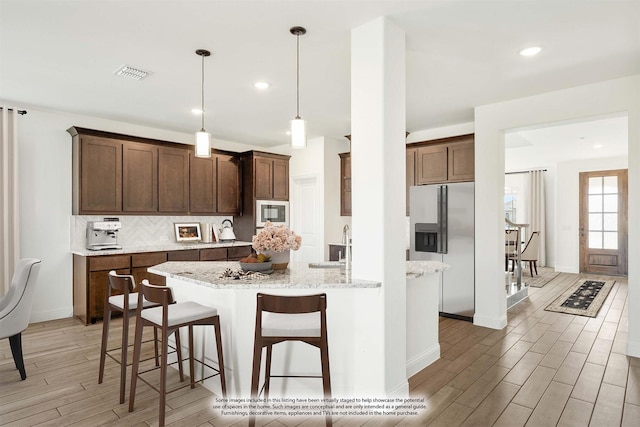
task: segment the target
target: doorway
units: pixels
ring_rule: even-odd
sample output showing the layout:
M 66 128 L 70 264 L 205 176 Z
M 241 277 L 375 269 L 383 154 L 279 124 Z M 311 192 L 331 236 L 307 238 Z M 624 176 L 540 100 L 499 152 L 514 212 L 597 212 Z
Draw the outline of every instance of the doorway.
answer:
M 627 191 L 628 175 L 628 169 L 585 172 L 580 173 L 580 272 L 611 275 L 627 275 L 627 265 L 628 240 L 627 227 L 628 217 L 627 213 L 628 197 Z
M 308 262 L 316 262 L 323 259 L 324 254 L 323 249 L 323 235 L 320 228 L 322 220 L 322 213 L 317 176 L 302 176 L 292 178 L 291 226 L 293 230 L 302 237 L 302 244 L 299 250 L 291 253 L 291 261 Z

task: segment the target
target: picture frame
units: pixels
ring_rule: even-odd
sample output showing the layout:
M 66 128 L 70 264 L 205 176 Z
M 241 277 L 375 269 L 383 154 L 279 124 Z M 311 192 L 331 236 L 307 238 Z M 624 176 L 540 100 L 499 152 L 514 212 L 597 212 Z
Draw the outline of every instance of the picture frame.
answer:
M 176 240 L 178 242 L 192 242 L 201 241 L 202 237 L 200 223 L 174 223 L 174 228 Z

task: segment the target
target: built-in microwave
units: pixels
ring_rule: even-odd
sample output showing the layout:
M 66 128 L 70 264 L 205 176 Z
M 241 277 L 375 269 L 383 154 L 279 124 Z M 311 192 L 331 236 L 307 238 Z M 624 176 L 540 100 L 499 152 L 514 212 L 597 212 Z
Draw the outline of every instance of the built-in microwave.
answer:
M 289 201 L 261 200 L 256 200 L 256 227 L 264 227 L 265 223 L 268 221 L 276 225 L 284 224 L 285 225 L 289 225 Z

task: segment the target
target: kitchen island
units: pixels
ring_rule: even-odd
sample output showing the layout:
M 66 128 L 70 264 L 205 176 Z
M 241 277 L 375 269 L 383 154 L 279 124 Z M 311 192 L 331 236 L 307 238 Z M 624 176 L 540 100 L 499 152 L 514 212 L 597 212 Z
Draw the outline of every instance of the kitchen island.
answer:
M 365 391 L 359 389 L 358 384 L 367 382 L 358 375 L 381 375 L 377 366 L 362 370 L 362 365 L 368 364 L 369 343 L 376 339 L 376 331 L 371 330 L 372 319 L 381 315 L 370 309 L 382 294 L 381 282 L 353 278 L 350 271 L 340 268 L 311 268 L 305 263 L 290 263 L 288 269 L 275 271 L 269 275 L 247 275 L 236 279 L 224 276 L 233 276 L 240 270 L 237 262 L 168 262 L 148 268 L 149 273 L 165 276 L 167 285 L 172 287 L 177 301 L 192 300 L 218 309 L 220 316 L 229 396 L 249 397 L 255 320 L 256 294 L 261 292 L 279 295 L 306 295 L 320 293 L 327 293 L 327 321 L 333 397 L 362 396 Z M 289 342 L 273 347 L 272 375 L 320 375 L 320 359 L 318 349 L 301 343 Z M 270 396 L 307 397 L 322 397 L 322 385 L 320 379 L 290 379 L 272 378 Z M 195 328 L 195 354 L 206 357 L 208 363 L 216 366 L 215 341 L 212 328 Z M 215 378 L 205 382 L 205 386 L 220 394 L 219 380 Z M 419 278 L 425 271 L 414 272 Z M 434 322 L 437 328 L 437 309 Z

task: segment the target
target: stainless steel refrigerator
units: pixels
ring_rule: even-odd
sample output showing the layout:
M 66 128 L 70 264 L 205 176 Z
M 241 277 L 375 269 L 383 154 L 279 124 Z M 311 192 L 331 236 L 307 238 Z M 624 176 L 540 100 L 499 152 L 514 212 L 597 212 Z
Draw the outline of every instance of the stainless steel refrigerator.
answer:
M 412 186 L 410 190 L 410 260 L 436 260 L 447 264 L 451 267 L 440 274 L 440 295 L 439 310 L 441 315 L 469 321 L 473 321 L 475 299 L 474 250 L 474 183 L 467 182 L 438 185 Z

